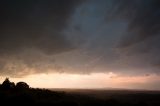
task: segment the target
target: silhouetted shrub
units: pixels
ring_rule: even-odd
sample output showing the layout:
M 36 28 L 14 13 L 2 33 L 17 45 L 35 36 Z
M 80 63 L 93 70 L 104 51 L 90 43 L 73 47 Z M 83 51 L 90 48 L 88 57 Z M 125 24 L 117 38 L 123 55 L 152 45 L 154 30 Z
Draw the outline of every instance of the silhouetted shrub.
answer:
M 19 89 L 29 89 L 29 85 L 27 83 L 23 82 L 19 82 L 16 84 L 16 88 Z
M 13 89 L 15 87 L 15 83 L 14 82 L 10 82 L 9 79 L 10 78 L 6 78 L 4 82 L 2 83 L 1 88 L 5 90 Z

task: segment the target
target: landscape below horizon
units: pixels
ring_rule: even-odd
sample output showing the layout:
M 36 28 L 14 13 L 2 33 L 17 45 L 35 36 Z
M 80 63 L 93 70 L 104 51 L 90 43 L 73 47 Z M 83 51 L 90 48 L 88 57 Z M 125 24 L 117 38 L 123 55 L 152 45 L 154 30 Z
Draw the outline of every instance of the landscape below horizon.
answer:
M 7 77 L 4 82 L 0 85 L 0 96 L 1 104 L 3 104 L 10 105 L 8 104 L 17 105 L 23 105 L 21 104 L 30 105 L 44 105 L 63 106 L 67 106 L 65 105 L 74 106 L 86 106 L 90 105 L 95 106 L 143 106 L 159 106 L 160 104 L 160 91 L 156 91 L 130 90 L 112 90 L 84 89 L 52 89 L 52 90 L 36 88 L 31 88 L 27 83 L 23 82 L 18 82 L 15 84 L 14 82 L 10 82 L 10 81 Z

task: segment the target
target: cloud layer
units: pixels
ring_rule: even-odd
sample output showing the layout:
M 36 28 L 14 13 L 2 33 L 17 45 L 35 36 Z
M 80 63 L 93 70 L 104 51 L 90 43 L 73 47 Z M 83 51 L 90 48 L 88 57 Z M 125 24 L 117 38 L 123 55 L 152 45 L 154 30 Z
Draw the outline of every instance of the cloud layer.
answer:
M 5 75 L 20 76 L 37 73 L 61 72 L 72 73 L 112 72 L 127 74 L 138 74 L 159 73 L 160 59 L 159 52 L 160 54 L 160 42 L 159 44 L 160 36 L 160 4 L 159 0 L 136 0 L 132 1 L 124 0 L 77 0 L 79 1 L 71 0 L 34 0 L 24 1 L 18 0 L 12 1 L 10 0 L 0 1 L 0 15 L 1 13 L 0 22 L 0 74 Z

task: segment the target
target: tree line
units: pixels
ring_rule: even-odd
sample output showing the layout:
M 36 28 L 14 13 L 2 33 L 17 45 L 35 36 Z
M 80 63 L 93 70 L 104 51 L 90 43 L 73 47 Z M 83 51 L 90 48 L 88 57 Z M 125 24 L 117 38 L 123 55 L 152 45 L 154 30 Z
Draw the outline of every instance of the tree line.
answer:
M 15 83 L 10 81 L 9 78 L 7 78 L 2 82 L 4 83 L 0 84 L 0 88 L 1 90 L 5 90 L 18 89 L 29 89 L 30 88 L 28 84 L 25 82 L 19 82 L 15 84 Z

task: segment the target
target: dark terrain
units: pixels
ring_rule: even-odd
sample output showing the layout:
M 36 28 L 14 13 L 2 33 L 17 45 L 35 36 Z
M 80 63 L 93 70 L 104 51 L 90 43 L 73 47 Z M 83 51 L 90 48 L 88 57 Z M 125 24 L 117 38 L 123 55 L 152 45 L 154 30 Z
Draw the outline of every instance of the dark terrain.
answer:
M 9 79 L 6 79 L 0 86 L 0 102 L 1 104 L 10 105 L 8 104 L 15 105 L 43 105 L 62 106 L 160 106 L 160 91 L 150 91 L 122 90 L 106 90 L 82 89 L 52 89 L 54 90 L 40 89 L 30 88 L 28 84 L 24 82 L 19 82 L 15 85 L 14 83 L 9 81 Z

